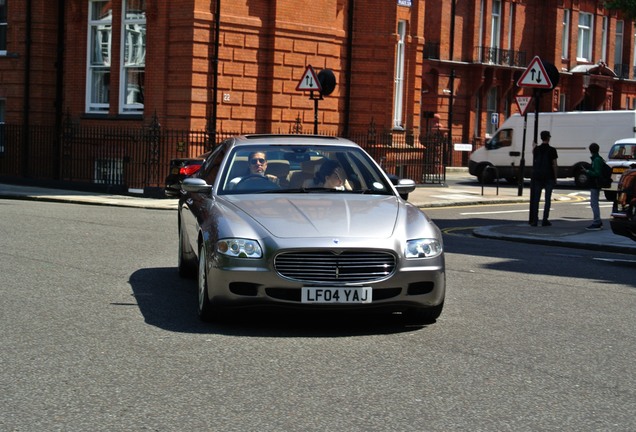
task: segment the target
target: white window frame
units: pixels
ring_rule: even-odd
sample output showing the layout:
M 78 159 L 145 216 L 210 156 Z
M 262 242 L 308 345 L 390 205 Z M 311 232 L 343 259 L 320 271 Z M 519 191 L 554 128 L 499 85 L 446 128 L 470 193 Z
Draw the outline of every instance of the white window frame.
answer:
M 564 9 L 563 19 L 562 26 L 562 46 L 561 59 L 569 59 L 569 42 L 570 20 L 570 9 Z
M 478 46 L 480 47 L 479 52 L 479 57 L 478 62 L 483 63 L 484 61 L 484 51 L 483 46 L 484 48 L 485 27 L 484 29 L 485 23 L 485 0 L 481 0 L 480 4 L 479 17 L 479 39 Z
M 616 22 L 615 45 L 614 61 L 615 65 L 622 64 L 623 48 L 624 26 L 624 21 L 619 20 Z
M 577 52 L 577 61 L 581 61 L 588 62 L 592 61 L 593 35 L 594 34 L 593 30 L 593 14 L 589 13 L 581 12 L 579 14 L 578 29 Z
M 608 35 L 609 19 L 607 16 L 603 16 L 602 19 L 601 45 L 601 56 L 600 61 L 607 62 L 607 53 Z
M 561 93 L 559 95 L 559 106 L 558 111 L 563 112 L 568 111 L 566 110 L 567 106 L 566 104 L 567 102 L 567 98 L 565 94 Z
M 146 48 L 146 15 L 145 10 L 136 16 L 128 16 L 127 12 L 127 6 L 135 0 L 122 0 L 122 18 L 120 64 L 119 114 L 142 114 L 144 110 L 144 105 L 143 101 Z M 137 79 L 135 84 L 135 75 Z
M 108 113 L 110 105 L 110 90 L 109 85 L 111 72 L 110 67 L 112 55 L 112 8 L 108 15 L 101 19 L 96 19 L 92 15 L 94 10 L 93 5 L 97 3 L 109 4 L 109 1 L 101 0 L 89 0 L 88 5 L 87 63 L 86 86 L 86 112 L 91 113 L 103 114 Z
M 493 124 L 490 119 L 491 119 L 492 115 L 498 113 L 498 87 L 491 87 L 487 93 L 486 104 L 487 122 L 486 133 L 491 135 L 495 133 L 499 125 L 500 124 Z
M 515 3 L 510 3 L 509 6 L 509 19 L 507 33 L 508 31 L 507 40 L 507 47 L 505 47 L 509 50 L 513 50 L 513 46 L 512 37 L 514 29 L 514 25 L 512 24 L 516 21 L 514 20 L 515 14 Z
M 490 47 L 496 49 L 500 48 L 501 43 L 501 22 L 502 0 L 492 0 L 491 26 L 491 36 Z
M 7 36 L 8 32 L 7 11 L 7 0 L 0 0 L 0 56 L 7 56 Z
M 393 128 L 397 130 L 403 130 L 403 120 L 404 80 L 405 50 L 405 46 L 407 22 L 404 20 L 399 20 L 397 29 L 398 39 L 396 47 L 395 69 L 394 88 L 393 119 Z

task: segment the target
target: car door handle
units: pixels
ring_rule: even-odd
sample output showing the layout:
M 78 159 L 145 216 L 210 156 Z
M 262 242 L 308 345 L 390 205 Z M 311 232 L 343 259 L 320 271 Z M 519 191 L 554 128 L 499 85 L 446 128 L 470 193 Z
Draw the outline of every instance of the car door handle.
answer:
M 521 155 L 522 154 L 518 151 L 513 151 L 509 152 L 509 155 L 513 157 L 517 157 Z

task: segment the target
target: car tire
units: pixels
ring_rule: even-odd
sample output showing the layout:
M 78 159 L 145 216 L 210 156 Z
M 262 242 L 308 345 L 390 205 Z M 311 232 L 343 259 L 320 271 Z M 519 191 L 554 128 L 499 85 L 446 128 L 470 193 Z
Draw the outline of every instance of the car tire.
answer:
M 508 176 L 510 177 L 506 177 L 505 179 L 508 184 L 515 185 L 513 184 L 518 184 L 518 178 L 514 176 Z
M 444 305 L 444 301 L 438 305 L 431 307 L 415 307 L 407 310 L 405 315 L 407 323 L 413 325 L 421 325 L 432 324 L 438 319 L 442 312 Z
M 198 284 L 198 314 L 200 319 L 205 322 L 210 322 L 218 320 L 218 315 L 216 312 L 217 309 L 209 299 L 208 282 L 207 267 L 206 263 L 207 259 L 205 246 L 201 245 L 199 253 Z
M 483 165 L 479 171 L 477 177 L 479 182 L 483 184 L 491 184 L 495 182 L 495 171 L 496 170 L 492 169 L 492 165 Z
M 197 269 L 193 262 L 186 257 L 184 253 L 184 240 L 182 234 L 182 230 L 180 227 L 179 231 L 178 250 L 178 272 L 180 277 L 190 279 L 194 279 L 197 274 Z
M 574 180 L 576 188 L 580 189 L 584 189 L 589 188 L 589 177 L 587 174 L 587 167 L 583 166 L 584 165 L 580 165 L 575 168 L 574 173 Z

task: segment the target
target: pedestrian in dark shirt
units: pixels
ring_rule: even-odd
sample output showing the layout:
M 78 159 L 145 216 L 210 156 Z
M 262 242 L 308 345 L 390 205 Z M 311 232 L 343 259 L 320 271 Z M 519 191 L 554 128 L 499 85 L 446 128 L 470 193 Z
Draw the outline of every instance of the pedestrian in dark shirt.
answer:
M 542 142 L 541 144 L 533 148 L 533 168 L 531 180 L 530 214 L 529 223 L 532 226 L 538 226 L 538 217 L 539 203 L 541 199 L 542 191 L 545 190 L 545 198 L 542 222 L 542 226 L 550 226 L 549 216 L 551 204 L 551 198 L 553 189 L 556 183 L 558 166 L 557 163 L 558 154 L 556 149 L 549 144 L 551 137 L 550 131 L 542 131 L 540 135 Z

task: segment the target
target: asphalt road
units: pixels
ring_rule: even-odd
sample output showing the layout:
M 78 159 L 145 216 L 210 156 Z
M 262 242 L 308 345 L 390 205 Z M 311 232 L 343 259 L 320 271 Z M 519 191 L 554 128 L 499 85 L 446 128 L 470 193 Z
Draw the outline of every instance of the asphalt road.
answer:
M 629 431 L 636 429 L 635 309 L 633 256 L 537 246 L 476 238 L 449 229 L 475 224 L 475 217 L 463 215 L 459 209 L 436 209 L 429 212 L 446 230 L 448 298 L 439 322 L 426 327 L 406 327 L 398 317 L 251 315 L 223 325 L 201 324 L 196 318 L 195 282 L 180 280 L 176 271 L 176 212 L 40 202 L 0 200 L 0 326 L 0 431 L 203 431 L 536 431 L 540 430 Z

